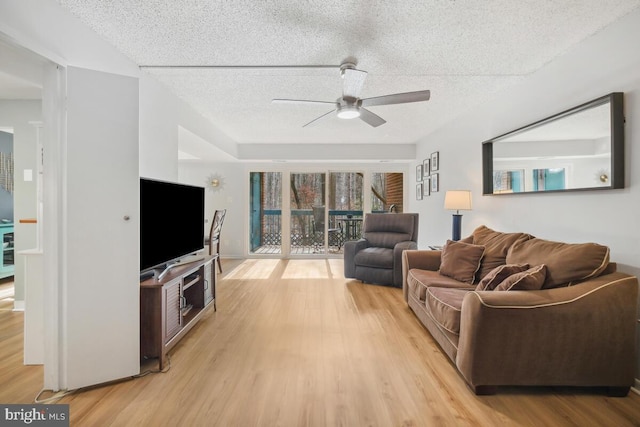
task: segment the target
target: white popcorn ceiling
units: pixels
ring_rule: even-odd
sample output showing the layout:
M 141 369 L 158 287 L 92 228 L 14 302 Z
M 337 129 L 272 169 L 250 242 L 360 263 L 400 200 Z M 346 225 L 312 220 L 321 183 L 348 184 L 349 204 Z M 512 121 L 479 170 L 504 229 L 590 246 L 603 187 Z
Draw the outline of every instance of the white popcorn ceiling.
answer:
M 453 119 L 465 110 L 490 98 L 492 94 L 520 81 L 578 43 L 639 6 L 640 0 L 431 0 L 407 1 L 380 0 L 222 0 L 60 0 L 61 5 L 140 65 L 276 66 L 339 65 L 345 58 L 356 58 L 357 68 L 368 72 L 362 98 L 427 89 L 431 90 L 431 101 L 410 104 L 370 107 L 388 122 L 376 129 L 359 120 L 341 120 L 333 116 L 304 129 L 302 125 L 332 109 L 324 106 L 271 104 L 271 98 L 282 98 L 334 101 L 341 96 L 341 82 L 338 69 L 295 68 L 185 69 L 144 68 L 238 143 L 413 143 Z

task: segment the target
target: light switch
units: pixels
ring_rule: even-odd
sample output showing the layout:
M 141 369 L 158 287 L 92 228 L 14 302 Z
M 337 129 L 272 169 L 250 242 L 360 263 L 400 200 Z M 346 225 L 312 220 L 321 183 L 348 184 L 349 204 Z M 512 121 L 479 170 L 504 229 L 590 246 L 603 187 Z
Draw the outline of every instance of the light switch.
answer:
M 25 169 L 23 172 L 23 178 L 25 182 L 28 182 L 33 181 L 33 170 L 29 169 Z

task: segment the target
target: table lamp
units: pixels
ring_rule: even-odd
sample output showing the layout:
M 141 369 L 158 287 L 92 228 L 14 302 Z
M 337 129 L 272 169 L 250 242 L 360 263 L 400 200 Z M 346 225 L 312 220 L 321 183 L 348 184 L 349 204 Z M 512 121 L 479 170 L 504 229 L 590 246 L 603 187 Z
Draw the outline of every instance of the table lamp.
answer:
M 467 190 L 450 190 L 446 192 L 444 206 L 448 210 L 454 210 L 457 212 L 453 214 L 452 239 L 454 241 L 458 241 L 461 237 L 461 224 L 462 216 L 459 212 L 459 210 L 471 210 L 472 206 L 471 191 Z

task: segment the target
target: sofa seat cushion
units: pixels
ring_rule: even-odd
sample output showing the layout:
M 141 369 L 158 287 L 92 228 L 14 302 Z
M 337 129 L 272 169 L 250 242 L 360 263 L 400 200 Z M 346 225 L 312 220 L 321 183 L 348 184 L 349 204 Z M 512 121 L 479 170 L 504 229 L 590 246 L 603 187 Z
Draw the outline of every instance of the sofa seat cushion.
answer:
M 433 287 L 427 288 L 425 304 L 433 319 L 444 329 L 454 334 L 459 335 L 460 331 L 460 324 L 462 303 L 466 294 L 472 291 L 471 289 L 462 289 Z
M 449 277 L 441 275 L 436 271 L 417 269 L 410 269 L 407 275 L 407 283 L 409 288 L 409 292 L 424 303 L 426 294 L 426 289 L 433 286 L 446 288 L 463 289 L 475 289 L 467 283 L 461 282 Z
M 478 272 L 476 274 L 476 282 L 478 282 L 490 272 L 497 267 L 506 263 L 506 257 L 511 246 L 517 242 L 525 241 L 533 237 L 526 233 L 510 233 L 498 232 L 483 225 L 476 228 L 472 233 L 473 239 L 473 244 L 484 246 L 485 250 Z M 527 260 L 520 263 L 528 262 Z
M 356 266 L 364 266 L 369 267 L 393 269 L 393 249 L 380 247 L 369 247 L 359 251 L 355 256 L 354 261 Z
M 572 244 L 535 238 L 525 241 L 516 242 L 510 249 L 506 259 L 506 263 L 528 263 L 532 265 L 546 264 L 546 276 L 543 287 L 545 289 L 568 285 L 572 282 L 579 281 L 598 276 L 604 271 L 609 263 L 609 248 L 595 243 L 586 243 Z
M 469 284 L 473 284 L 475 275 L 479 268 L 481 260 L 483 256 L 485 248 L 483 246 L 455 241 L 448 240 L 442 250 L 440 268 L 439 270 L 440 274 Z

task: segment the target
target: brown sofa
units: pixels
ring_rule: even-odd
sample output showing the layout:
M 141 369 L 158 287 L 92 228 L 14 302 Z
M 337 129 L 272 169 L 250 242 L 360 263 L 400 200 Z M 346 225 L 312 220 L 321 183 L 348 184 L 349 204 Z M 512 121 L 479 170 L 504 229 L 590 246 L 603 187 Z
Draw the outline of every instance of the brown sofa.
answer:
M 407 250 L 403 252 L 403 294 L 408 305 L 455 365 L 462 376 L 476 394 L 494 394 L 498 386 L 576 386 L 605 387 L 610 396 L 626 396 L 634 382 L 636 358 L 636 328 L 638 281 L 636 277 L 616 271 L 616 264 L 609 261 L 609 248 L 592 243 L 571 244 L 539 239 L 525 233 L 501 233 L 481 225 L 470 236 L 458 242 L 448 241 L 442 250 Z

